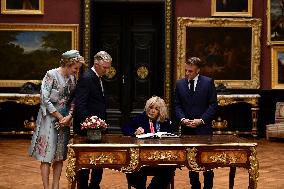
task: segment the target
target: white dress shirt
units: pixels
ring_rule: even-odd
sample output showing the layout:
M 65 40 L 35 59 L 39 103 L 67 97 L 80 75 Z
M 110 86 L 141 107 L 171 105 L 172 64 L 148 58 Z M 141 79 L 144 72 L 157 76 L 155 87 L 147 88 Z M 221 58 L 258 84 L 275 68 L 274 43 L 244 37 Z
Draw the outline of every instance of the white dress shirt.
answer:
M 196 88 L 197 82 L 198 81 L 198 76 L 199 76 L 199 74 L 193 80 L 194 80 L 194 92 Z M 188 84 L 188 87 L 190 89 L 190 83 Z M 189 81 L 188 81 L 189 82 Z
M 94 67 L 90 68 L 93 70 L 98 77 L 100 81 L 100 83 L 102 90 L 103 95 L 104 94 L 104 90 L 103 85 L 101 78 L 96 71 Z

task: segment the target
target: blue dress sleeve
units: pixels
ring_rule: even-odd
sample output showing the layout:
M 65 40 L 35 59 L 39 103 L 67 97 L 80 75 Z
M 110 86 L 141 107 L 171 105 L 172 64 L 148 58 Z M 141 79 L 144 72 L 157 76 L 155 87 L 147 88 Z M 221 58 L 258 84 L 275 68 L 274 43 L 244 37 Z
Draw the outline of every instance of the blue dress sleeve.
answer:
M 136 117 L 132 119 L 129 123 L 125 124 L 122 128 L 122 131 L 124 135 L 133 136 L 135 136 L 135 132 L 138 127 L 143 127 L 144 129 L 143 123 L 144 125 L 143 121 L 145 116 L 145 114 L 143 113 L 136 116 Z

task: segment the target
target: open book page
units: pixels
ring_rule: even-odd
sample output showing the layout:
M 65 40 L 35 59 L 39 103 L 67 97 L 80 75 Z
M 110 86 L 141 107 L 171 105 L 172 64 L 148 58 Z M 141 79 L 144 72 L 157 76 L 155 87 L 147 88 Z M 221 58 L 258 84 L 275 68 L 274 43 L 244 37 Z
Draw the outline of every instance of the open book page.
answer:
M 138 138 L 156 138 L 171 137 L 179 137 L 176 135 L 171 133 L 163 132 L 158 132 L 156 133 L 149 133 L 138 135 L 135 136 Z
M 149 138 L 154 137 L 155 134 L 153 133 L 148 133 L 144 134 L 136 135 L 137 138 Z

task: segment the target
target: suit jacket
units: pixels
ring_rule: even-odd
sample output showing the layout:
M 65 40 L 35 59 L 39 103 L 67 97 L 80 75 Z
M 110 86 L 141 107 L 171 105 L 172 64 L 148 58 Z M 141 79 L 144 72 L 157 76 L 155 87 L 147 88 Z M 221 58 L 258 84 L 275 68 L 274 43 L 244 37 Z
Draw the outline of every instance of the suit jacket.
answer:
M 134 134 L 136 130 L 138 127 L 142 127 L 144 129 L 144 133 L 148 133 L 152 132 L 150 130 L 149 118 L 146 114 L 146 112 L 144 112 L 138 115 L 131 121 L 122 128 L 122 131 L 124 135 L 134 136 L 136 134 Z M 163 122 L 159 122 L 160 126 L 160 132 L 167 132 L 172 133 L 173 131 L 173 129 L 171 125 L 171 121 L 170 120 L 166 120 Z M 156 133 L 157 131 L 155 127 L 156 123 L 153 123 L 155 130 Z
M 185 78 L 177 81 L 176 84 L 174 106 L 175 104 L 175 111 L 177 119 L 180 120 L 183 118 L 194 119 L 202 119 L 206 124 L 201 125 L 194 129 L 182 125 L 182 134 L 212 134 L 212 125 L 211 123 L 213 119 L 217 109 L 217 94 L 214 83 L 213 79 L 205 76 L 199 75 L 194 94 L 190 93 L 188 85 L 188 80 Z
M 89 69 L 85 72 L 84 72 L 78 81 L 75 92 L 75 100 L 74 98 L 75 105 L 75 109 L 74 132 L 78 134 L 83 134 L 85 133 L 81 131 L 80 127 L 80 123 L 84 121 L 87 117 L 96 115 L 97 116 L 105 120 L 106 118 L 106 107 L 104 93 L 103 95 L 101 84 L 100 86 L 100 81 L 99 77 L 95 74 L 93 70 Z

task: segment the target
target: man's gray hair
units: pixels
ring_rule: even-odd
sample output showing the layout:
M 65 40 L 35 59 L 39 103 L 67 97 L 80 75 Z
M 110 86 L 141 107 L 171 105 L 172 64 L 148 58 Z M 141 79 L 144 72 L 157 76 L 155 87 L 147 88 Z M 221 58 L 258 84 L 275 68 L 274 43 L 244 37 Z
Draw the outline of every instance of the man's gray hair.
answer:
M 94 64 L 100 63 L 99 62 L 99 61 L 112 62 L 112 58 L 107 52 L 103 51 L 99 51 L 94 57 Z

